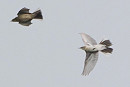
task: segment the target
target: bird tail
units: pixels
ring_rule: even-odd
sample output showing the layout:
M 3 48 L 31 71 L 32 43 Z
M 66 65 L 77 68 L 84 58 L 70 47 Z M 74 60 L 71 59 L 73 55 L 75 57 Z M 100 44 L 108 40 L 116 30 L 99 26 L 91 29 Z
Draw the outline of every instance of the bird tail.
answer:
M 33 13 L 35 15 L 34 19 L 43 19 L 43 17 L 41 11 L 42 10 L 38 10 Z
M 101 50 L 101 52 L 106 53 L 112 53 L 113 49 L 108 47 L 113 45 L 112 44 L 110 41 L 111 40 L 103 40 L 105 41 L 101 41 L 100 44 L 105 45 L 107 47 L 105 49 Z
M 105 41 L 101 41 L 100 44 L 105 45 L 108 47 L 112 45 L 113 44 L 109 41 L 111 40 L 103 40 Z
M 106 53 L 112 53 L 113 49 L 111 48 L 107 48 L 102 50 L 101 51 L 101 52 Z

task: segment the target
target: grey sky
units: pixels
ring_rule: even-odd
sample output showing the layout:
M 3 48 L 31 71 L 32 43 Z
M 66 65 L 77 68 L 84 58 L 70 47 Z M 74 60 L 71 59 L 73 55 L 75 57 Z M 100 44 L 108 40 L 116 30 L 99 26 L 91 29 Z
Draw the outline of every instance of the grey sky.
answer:
M 130 62 L 129 64 L 130 58 L 130 9 L 129 0 L 3 0 L 0 4 L 1 15 L 0 17 L 1 21 L 0 36 L 0 87 L 130 87 Z M 94 69 L 89 76 L 82 76 L 83 65 L 85 57 L 85 52 L 79 49 L 78 48 L 84 45 L 80 36 L 81 35 L 77 34 L 82 32 L 87 33 L 99 42 L 104 38 L 110 39 L 113 44 L 114 49 L 113 54 L 106 55 L 102 53 L 100 53 L 98 61 Z M 33 20 L 32 25 L 28 27 L 15 23 L 10 22 L 12 18 L 16 17 L 17 12 L 23 7 L 27 7 L 32 12 L 40 8 L 45 19 L 43 21 L 39 20 Z

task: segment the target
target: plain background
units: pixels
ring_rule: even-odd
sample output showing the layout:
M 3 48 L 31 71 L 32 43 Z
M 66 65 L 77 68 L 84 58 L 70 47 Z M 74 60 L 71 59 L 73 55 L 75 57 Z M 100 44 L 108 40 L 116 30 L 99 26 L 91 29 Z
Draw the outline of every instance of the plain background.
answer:
M 2 0 L 0 3 L 0 12 L 1 10 L 0 19 L 1 19 L 0 26 L 0 87 L 130 87 L 130 41 L 130 0 Z M 106 54 L 100 53 L 98 61 L 94 69 L 89 76 L 83 76 L 81 75 L 83 68 L 85 56 L 85 52 L 79 49 L 78 48 L 84 45 L 81 38 L 79 34 L 82 32 L 86 33 L 91 36 L 98 42 L 107 37 L 113 44 L 112 46 L 114 50 L 112 54 Z M 29 8 L 31 13 L 40 8 L 45 19 L 41 20 L 33 20 L 32 23 L 29 27 L 23 26 L 17 23 L 10 22 L 13 18 L 17 16 L 17 12 L 24 7 Z

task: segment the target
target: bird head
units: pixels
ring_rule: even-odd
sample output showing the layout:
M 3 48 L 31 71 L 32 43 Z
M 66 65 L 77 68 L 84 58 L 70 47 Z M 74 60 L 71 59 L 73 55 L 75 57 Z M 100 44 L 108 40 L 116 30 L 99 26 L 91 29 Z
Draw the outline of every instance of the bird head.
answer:
M 86 50 L 84 49 L 87 47 L 83 46 L 78 49 Z
M 19 22 L 18 17 L 15 18 L 10 21 L 15 22 Z

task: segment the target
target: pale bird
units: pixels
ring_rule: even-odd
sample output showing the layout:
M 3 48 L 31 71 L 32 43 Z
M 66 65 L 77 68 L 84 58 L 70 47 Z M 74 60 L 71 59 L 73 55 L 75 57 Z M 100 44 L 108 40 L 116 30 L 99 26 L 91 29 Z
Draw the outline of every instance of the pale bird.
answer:
M 85 45 L 85 46 L 79 48 L 85 51 L 86 52 L 86 56 L 84 64 L 84 68 L 82 74 L 83 75 L 89 75 L 89 74 L 93 69 L 95 66 L 98 59 L 98 55 L 99 51 L 103 52 L 104 53 L 112 53 L 113 49 L 109 47 L 113 44 L 108 40 L 102 40 L 98 45 L 96 42 L 93 38 L 88 35 L 84 33 L 80 33 L 80 34 Z
M 24 26 L 29 26 L 31 23 L 32 25 L 31 20 L 34 19 L 43 19 L 43 17 L 41 11 L 42 10 L 38 10 L 32 13 L 29 13 L 29 11 L 30 9 L 24 7 L 24 8 L 21 9 L 17 14 L 18 16 L 13 19 L 12 18 L 12 22 L 20 22 L 18 23 Z

